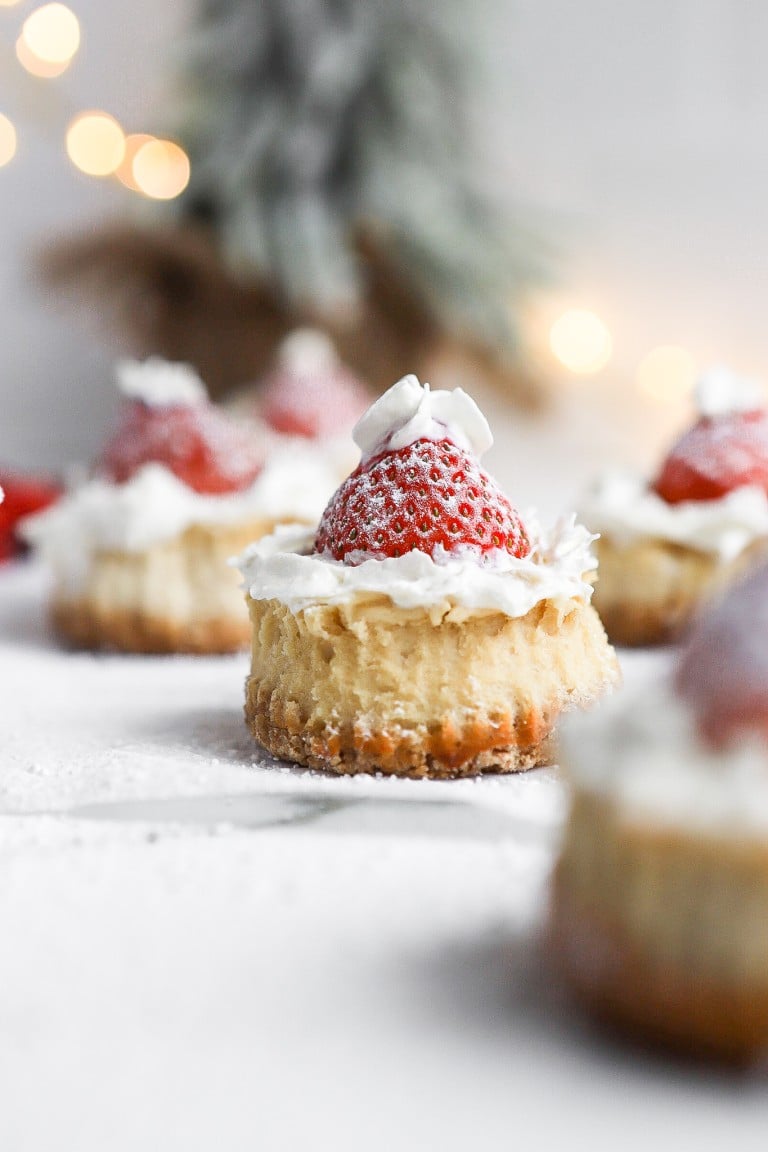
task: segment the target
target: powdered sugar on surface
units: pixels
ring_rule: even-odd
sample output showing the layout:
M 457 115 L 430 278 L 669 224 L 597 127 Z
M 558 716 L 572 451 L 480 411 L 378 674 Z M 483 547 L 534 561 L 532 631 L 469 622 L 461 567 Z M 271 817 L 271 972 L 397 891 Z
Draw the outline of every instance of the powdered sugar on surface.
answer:
M 556 771 L 454 784 L 377 780 L 339 781 L 278 766 L 257 753 L 244 732 L 241 715 L 244 661 L 74 656 L 57 649 L 44 627 L 44 580 L 38 568 L 0 568 L 0 923 L 4 932 L 0 958 L 0 1147 L 15 1152 L 251 1151 L 438 1149 L 449 1152 L 508 1150 L 512 1133 L 533 1133 L 536 1149 L 669 1147 L 668 1135 L 683 1131 L 703 1152 L 732 1146 L 744 1152 L 763 1149 L 768 1106 L 761 1083 L 720 1081 L 715 1075 L 648 1061 L 600 1040 L 565 1003 L 535 944 L 564 801 Z

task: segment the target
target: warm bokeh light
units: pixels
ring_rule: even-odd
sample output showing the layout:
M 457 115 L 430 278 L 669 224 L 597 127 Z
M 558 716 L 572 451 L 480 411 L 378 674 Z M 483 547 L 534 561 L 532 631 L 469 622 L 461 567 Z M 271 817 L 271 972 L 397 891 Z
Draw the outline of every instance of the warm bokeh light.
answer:
M 80 42 L 80 28 L 76 15 L 62 3 L 51 3 L 38 8 L 28 17 L 23 26 L 21 37 L 30 53 L 41 61 L 53 64 L 67 64 L 77 52 Z
M 115 119 L 107 114 L 99 112 L 87 112 L 77 117 L 69 126 L 66 137 L 66 148 L 68 156 L 74 165 L 86 174 L 96 176 L 106 176 L 115 172 L 123 161 L 125 150 L 125 139 L 123 131 Z
M 11 7 L 16 5 L 21 0 L 0 0 L 0 7 Z
M 152 142 L 156 138 L 148 134 L 136 133 L 125 137 L 125 152 L 123 160 L 115 174 L 119 181 L 126 187 L 135 192 L 140 192 L 141 190 L 134 177 L 133 170 L 133 163 L 137 153 L 144 145 Z
M 162 200 L 170 200 L 181 194 L 187 186 L 190 176 L 190 165 L 188 157 L 180 146 L 170 141 L 153 139 L 139 147 L 134 157 L 132 167 L 133 180 L 140 191 L 150 198 Z
M 0 167 L 9 163 L 16 153 L 17 141 L 16 131 L 11 121 L 4 115 L 0 112 Z
M 57 63 L 46 61 L 38 57 L 32 52 L 24 38 L 20 36 L 16 42 L 15 50 L 18 61 L 30 74 L 40 78 L 49 79 L 55 78 L 63 74 L 69 67 L 72 60 L 67 60 Z
M 687 397 L 693 390 L 697 375 L 697 365 L 692 356 L 685 348 L 673 345 L 655 347 L 642 361 L 637 370 L 637 384 L 641 390 L 655 399 L 670 403 L 676 402 Z
M 612 340 L 609 330 L 600 318 L 593 312 L 582 309 L 570 309 L 562 314 L 551 327 L 549 342 L 552 353 L 560 363 L 573 373 L 583 375 L 595 373 L 602 369 L 609 361 L 612 353 Z

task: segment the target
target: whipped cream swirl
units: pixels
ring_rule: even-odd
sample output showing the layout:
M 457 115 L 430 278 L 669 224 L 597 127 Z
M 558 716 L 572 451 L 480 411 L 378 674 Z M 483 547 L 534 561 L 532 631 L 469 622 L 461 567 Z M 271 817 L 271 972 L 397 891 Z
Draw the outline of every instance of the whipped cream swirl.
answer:
M 768 833 L 768 747 L 753 736 L 725 751 L 713 750 L 700 740 L 691 709 L 676 695 L 673 686 L 665 681 L 622 689 L 597 711 L 568 719 L 560 732 L 562 759 L 577 788 L 610 799 L 630 819 L 635 817 L 694 831 L 765 838 Z
M 254 544 L 235 562 L 244 576 L 244 585 L 254 600 L 278 600 L 295 613 L 318 604 L 343 604 L 360 597 L 384 596 L 401 609 L 424 607 L 445 615 L 453 609 L 498 612 L 514 618 L 525 616 L 537 603 L 550 599 L 564 601 L 575 598 L 588 603 L 593 590 L 588 578 L 596 567 L 591 545 L 595 538 L 571 516 L 545 532 L 538 525 L 534 514 L 525 517 L 533 550 L 521 560 L 502 550 L 490 554 L 486 563 L 479 563 L 474 555 L 439 553 L 435 558 L 416 550 L 396 558 L 368 560 L 354 566 L 312 553 L 314 532 L 286 525 Z
M 57 504 L 23 522 L 22 534 L 48 560 L 60 578 L 74 591 L 86 577 L 92 554 L 99 551 L 142 551 L 159 542 L 175 538 L 193 525 L 230 525 L 255 520 L 295 520 L 314 524 L 339 481 L 338 460 L 320 447 L 287 439 L 281 448 L 273 451 L 266 465 L 251 486 L 240 492 L 217 496 L 199 494 L 181 482 L 166 468 L 153 462 L 144 466 L 126 483 L 118 484 L 104 478 L 93 478 L 72 491 Z
M 353 438 L 361 450 L 363 461 L 384 450 L 399 450 L 420 439 L 439 441 L 447 438 L 463 450 L 479 457 L 492 445 L 493 439 L 488 422 L 473 399 L 459 387 L 453 390 L 431 390 L 428 384 L 422 385 L 415 375 L 408 375 L 395 384 L 375 402 L 358 422 L 353 431 Z
M 669 504 L 649 488 L 641 478 L 626 473 L 615 472 L 604 475 L 580 503 L 579 514 L 591 530 L 607 537 L 620 546 L 627 546 L 642 538 L 658 539 L 717 556 L 724 562 L 732 560 L 757 540 L 768 536 L 768 495 L 760 488 L 751 486 L 736 489 L 717 500 L 691 501 Z
M 136 400 L 150 407 L 193 407 L 207 400 L 206 387 L 194 368 L 186 363 L 167 361 L 159 357 L 151 357 L 144 361 L 127 359 L 117 362 L 116 373 L 119 390 L 127 399 Z

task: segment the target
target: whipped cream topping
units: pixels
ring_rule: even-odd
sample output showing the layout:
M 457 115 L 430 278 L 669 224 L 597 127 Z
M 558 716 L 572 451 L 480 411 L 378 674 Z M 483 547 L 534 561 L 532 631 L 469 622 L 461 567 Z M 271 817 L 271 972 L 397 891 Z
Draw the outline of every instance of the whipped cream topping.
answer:
M 703 374 L 698 380 L 695 387 L 695 403 L 700 416 L 713 418 L 743 411 L 754 411 L 765 407 L 766 395 L 763 385 L 758 381 L 738 375 L 724 365 L 715 365 Z
M 642 479 L 627 473 L 615 472 L 604 475 L 580 503 L 579 514 L 591 530 L 610 538 L 619 545 L 628 545 L 641 538 L 654 538 L 686 546 L 697 551 L 715 555 L 725 562 L 735 558 L 756 540 L 768 536 L 768 495 L 759 487 L 745 487 L 736 489 L 717 500 L 684 502 L 669 504 L 649 488 Z
M 456 609 L 499 612 L 515 618 L 524 616 L 542 600 L 590 600 L 593 589 L 587 578 L 596 567 L 591 548 L 594 537 L 571 516 L 545 531 L 540 528 L 533 513 L 528 513 L 526 519 L 533 550 L 522 560 L 502 550 L 490 554 L 488 563 L 480 564 L 474 556 L 441 554 L 435 558 L 416 550 L 396 558 L 368 560 L 354 566 L 312 553 L 314 532 L 286 525 L 251 546 L 236 562 L 243 575 L 244 585 L 253 599 L 280 601 L 294 613 L 318 604 L 342 604 L 359 597 L 382 595 L 403 609 L 424 607 L 444 616 Z
M 560 732 L 562 760 L 578 789 L 609 798 L 627 820 L 649 818 L 664 825 L 711 833 L 766 836 L 768 832 L 768 748 L 753 738 L 722 752 L 713 750 L 699 738 L 691 710 L 675 695 L 672 685 L 666 682 L 621 690 L 598 710 L 567 720 Z
M 151 357 L 142 362 L 130 359 L 119 361 L 115 369 L 119 389 L 126 398 L 140 402 L 150 407 L 195 406 L 207 400 L 207 390 L 194 368 L 186 363 L 170 362 L 158 357 Z
M 76 589 L 87 575 L 92 553 L 105 550 L 142 551 L 156 543 L 174 538 L 194 524 L 234 524 L 252 519 L 317 521 L 338 482 L 337 460 L 326 451 L 307 442 L 284 438 L 252 485 L 241 492 L 221 496 L 201 495 L 186 486 L 161 464 L 146 464 L 127 482 L 119 485 L 102 478 L 90 479 L 47 510 L 24 521 L 21 529 L 26 540 L 41 552 L 69 588 Z
M 398 450 L 420 439 L 438 441 L 447 438 L 463 450 L 479 457 L 493 444 L 493 438 L 486 419 L 472 398 L 461 387 L 453 390 L 431 390 L 428 384 L 422 385 L 415 375 L 408 375 L 395 384 L 375 402 L 358 422 L 353 431 L 353 438 L 361 450 L 363 461 L 385 449 Z
M 335 346 L 329 336 L 321 330 L 312 328 L 301 328 L 295 330 L 284 339 L 277 350 L 277 360 L 280 367 L 285 370 L 298 375 L 310 375 L 320 372 L 329 371 L 339 366 L 340 362 Z

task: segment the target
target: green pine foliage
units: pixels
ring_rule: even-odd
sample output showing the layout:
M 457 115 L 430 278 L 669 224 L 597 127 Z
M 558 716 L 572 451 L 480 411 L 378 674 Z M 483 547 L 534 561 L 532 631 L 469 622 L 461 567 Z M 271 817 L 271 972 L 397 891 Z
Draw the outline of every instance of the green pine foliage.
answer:
M 515 347 L 513 303 L 542 271 L 542 249 L 494 187 L 494 174 L 476 146 L 496 95 L 490 51 L 495 8 L 506 0 L 317 0 L 203 0 L 186 58 L 185 116 L 180 135 L 192 158 L 192 183 L 180 202 L 183 213 L 212 224 L 230 266 L 247 277 L 258 276 L 277 286 L 287 303 L 330 309 L 351 308 L 365 291 L 365 268 L 354 239 L 362 227 L 379 239 L 396 270 L 427 302 L 438 320 L 502 351 Z

